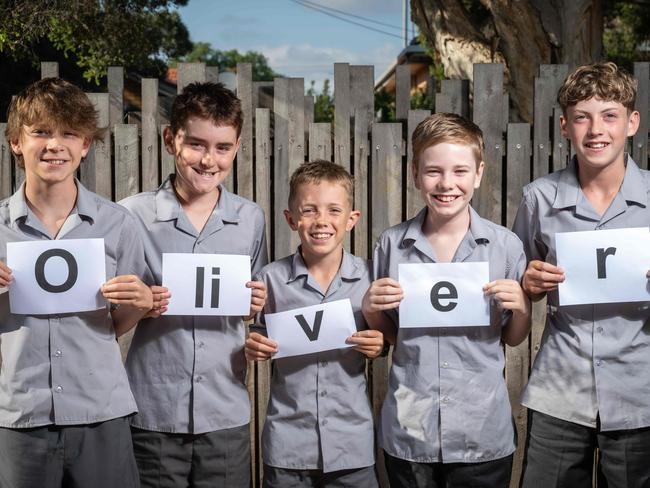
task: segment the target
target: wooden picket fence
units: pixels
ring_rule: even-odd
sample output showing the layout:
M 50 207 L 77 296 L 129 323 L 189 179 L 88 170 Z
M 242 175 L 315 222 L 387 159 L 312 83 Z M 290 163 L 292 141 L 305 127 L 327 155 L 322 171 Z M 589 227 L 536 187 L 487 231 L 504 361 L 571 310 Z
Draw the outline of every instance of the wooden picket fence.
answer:
M 332 160 L 348 168 L 355 177 L 355 205 L 363 215 L 346 244 L 355 255 L 368 258 L 380 232 L 416 214 L 422 203 L 412 184 L 408 169 L 412 155 L 409 139 L 417 124 L 431 113 L 427 110 L 409 110 L 410 81 L 407 66 L 397 67 L 396 123 L 375 123 L 373 89 L 374 67 L 335 63 L 334 68 L 335 119 L 333 123 L 313 123 L 313 97 L 306 97 L 303 78 L 276 78 L 273 83 L 253 83 L 251 64 L 237 65 L 237 93 L 242 102 L 244 122 L 236 165 L 226 185 L 238 194 L 255 201 L 265 210 L 270 258 L 279 258 L 296 251 L 297 237 L 287 229 L 281 212 L 286 206 L 289 176 L 305 160 L 319 158 Z M 534 81 L 534 123 L 508 123 L 508 97 L 504 92 L 504 66 L 497 64 L 475 64 L 473 87 L 465 80 L 444 80 L 435 96 L 436 112 L 453 112 L 468 116 L 485 131 L 486 163 L 482 186 L 475 194 L 473 205 L 483 217 L 511 227 L 525 183 L 566 165 L 571 149 L 559 133 L 559 109 L 554 98 L 569 69 L 564 65 L 541 65 Z M 108 128 L 102 141 L 96 142 L 80 169 L 80 179 L 89 189 L 114 200 L 155 188 L 173 169 L 173 160 L 162 146 L 157 79 L 143 79 L 141 124 L 123 124 L 124 69 L 117 67 L 108 69 L 108 93 L 88 93 L 99 112 L 101 126 Z M 545 304 L 535 304 L 531 336 L 518 347 L 506 347 L 505 375 L 519 439 L 511 486 L 518 487 L 527 425 L 527 412 L 518 402 L 539 346 L 544 325 Z M 270 364 L 250 364 L 248 379 L 253 411 L 252 423 L 253 487 L 261 486 L 260 437 L 266 410 L 270 376 Z M 639 81 L 637 108 L 641 113 L 641 127 L 631 142 L 630 152 L 641 167 L 648 168 L 648 139 L 650 63 L 634 63 L 634 73 Z M 4 138 L 5 124 L 0 124 L 0 198 L 8 197 L 24 180 L 24 172 L 13 164 L 10 148 Z M 390 359 L 374 360 L 368 367 L 371 402 L 378 416 L 385 392 Z M 200 62 L 179 65 L 178 90 L 190 82 L 216 78 L 215 73 Z M 273 108 L 258 108 L 261 87 L 273 87 Z M 41 63 L 42 76 L 58 76 L 57 63 Z M 388 487 L 381 454 L 377 458 L 382 485 Z M 129 337 L 121 342 L 125 351 L 128 347 Z

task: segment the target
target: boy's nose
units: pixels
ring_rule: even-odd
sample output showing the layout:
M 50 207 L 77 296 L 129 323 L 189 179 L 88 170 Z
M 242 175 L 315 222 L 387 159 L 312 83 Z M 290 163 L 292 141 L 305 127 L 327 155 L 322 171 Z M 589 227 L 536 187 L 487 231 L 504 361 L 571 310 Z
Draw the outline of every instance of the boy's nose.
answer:
M 61 149 L 61 144 L 58 136 L 56 135 L 51 135 L 47 140 L 46 148 L 51 151 L 57 151 Z
M 602 121 L 597 117 L 595 117 L 591 122 L 589 126 L 589 130 L 590 134 L 600 134 L 603 132 L 603 128 Z

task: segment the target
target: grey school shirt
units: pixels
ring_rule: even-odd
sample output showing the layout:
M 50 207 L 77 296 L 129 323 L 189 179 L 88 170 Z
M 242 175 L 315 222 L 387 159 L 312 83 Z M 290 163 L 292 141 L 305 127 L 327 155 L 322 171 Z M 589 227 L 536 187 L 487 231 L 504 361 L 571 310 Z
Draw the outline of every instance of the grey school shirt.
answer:
M 126 416 L 136 411 L 136 405 L 128 383 L 108 306 L 96 311 L 48 315 L 17 315 L 10 313 L 8 292 L 0 293 L 0 335 L 2 367 L 0 375 L 0 427 L 27 428 L 51 424 L 62 425 L 88 424 Z M 87 190 L 77 181 L 78 194 L 75 207 L 62 226 L 55 239 L 104 238 L 107 279 L 126 274 L 143 275 L 144 268 L 142 243 L 138 235 L 133 217 L 123 208 Z M 7 242 L 52 240 L 44 226 L 29 208 L 25 199 L 24 183 L 15 194 L 0 203 L 0 258 L 5 263 Z
M 394 457 L 416 462 L 482 462 L 503 458 L 515 450 L 515 435 L 510 404 L 503 374 L 504 356 L 501 340 L 502 329 L 512 314 L 500 311 L 493 302 L 491 308 L 491 327 L 399 328 L 393 353 L 387 393 L 382 407 L 379 440 L 384 450 Z M 510 231 L 482 218 L 470 207 L 470 227 L 457 249 L 453 262 L 489 262 L 490 281 L 505 278 L 519 281 L 525 269 L 525 257 L 520 240 Z M 414 218 L 390 228 L 381 234 L 375 248 L 373 261 L 376 279 L 388 276 L 398 281 L 398 264 L 403 263 L 436 263 L 436 256 L 421 228 L 428 209 L 424 208 Z M 394 310 L 387 314 L 395 326 L 399 326 L 398 311 Z
M 534 363 L 522 403 L 531 409 L 585 426 L 596 427 L 599 416 L 602 431 L 639 428 L 650 426 L 650 302 L 559 306 L 558 291 L 547 293 L 547 319 L 540 350 Z M 536 180 L 524 188 L 524 196 L 516 217 L 513 229 L 522 239 L 528 260 L 541 260 L 557 265 L 555 238 L 557 232 L 582 231 L 636 227 L 648 227 L 650 223 L 650 173 L 639 168 L 628 156 L 623 184 L 604 215 L 598 215 L 584 195 L 578 182 L 575 158 L 566 168 Z
M 262 456 L 266 465 L 288 469 L 320 469 L 326 472 L 370 466 L 374 464 L 373 423 L 365 375 L 365 356 L 350 348 L 274 360 L 269 402 L 262 438 Z M 259 278 L 267 284 L 268 294 L 264 313 L 276 313 L 348 298 L 353 309 L 357 330 L 367 329 L 361 310 L 362 298 L 370 284 L 368 262 L 344 251 L 340 268 L 328 290 L 324 291 L 310 274 L 299 251 L 294 254 L 269 264 L 261 271 Z M 260 320 L 263 324 L 263 313 Z
M 240 426 L 250 422 L 250 404 L 245 382 L 247 365 L 244 353 L 245 326 L 241 317 L 197 316 L 164 316 L 142 320 L 136 329 L 126 363 L 131 387 L 137 401 L 139 413 L 132 420 L 132 426 L 147 430 L 172 433 L 203 433 Z M 209 253 L 250 255 L 253 274 L 267 262 L 263 212 L 255 203 L 231 193 L 221 186 L 219 202 L 201 232 L 197 232 L 185 214 L 175 194 L 170 176 L 156 191 L 138 194 L 120 202 L 136 216 L 141 237 L 144 243 L 149 283 L 160 285 L 162 281 L 162 253 Z

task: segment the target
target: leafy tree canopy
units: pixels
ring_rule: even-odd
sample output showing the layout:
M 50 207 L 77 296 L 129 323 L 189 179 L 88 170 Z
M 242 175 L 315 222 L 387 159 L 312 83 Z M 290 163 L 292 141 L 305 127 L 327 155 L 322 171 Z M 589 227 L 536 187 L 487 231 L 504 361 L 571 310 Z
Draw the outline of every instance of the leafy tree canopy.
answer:
M 282 75 L 275 72 L 268 64 L 267 58 L 261 53 L 254 51 L 250 51 L 242 53 L 234 49 L 225 51 L 213 49 L 209 43 L 202 42 L 198 42 L 193 44 L 193 49 L 186 55 L 172 60 L 169 65 L 175 65 L 178 61 L 191 62 L 203 62 L 210 66 L 218 66 L 220 71 L 235 71 L 237 63 L 252 63 L 253 81 L 271 81 L 276 77 L 281 77 Z
M 190 51 L 192 46 L 187 29 L 173 7 L 186 5 L 188 0 L 0 0 L 0 53 L 7 55 L 17 61 L 29 58 L 33 64 L 39 63 L 39 50 L 46 44 L 74 59 L 77 65 L 82 68 L 84 79 L 99 82 L 109 66 L 118 65 L 136 68 L 147 73 L 162 74 L 167 58 L 178 57 Z

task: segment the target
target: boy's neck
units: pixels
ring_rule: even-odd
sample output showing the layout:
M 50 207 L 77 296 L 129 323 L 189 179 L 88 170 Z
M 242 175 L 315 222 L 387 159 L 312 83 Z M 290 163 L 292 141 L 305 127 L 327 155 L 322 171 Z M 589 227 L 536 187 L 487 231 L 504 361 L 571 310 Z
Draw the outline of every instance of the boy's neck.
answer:
M 591 168 L 586 165 L 577 164 L 577 176 L 581 190 L 587 199 L 599 214 L 602 216 L 609 207 L 622 185 L 625 175 L 626 169 L 623 157 L 622 155 L 621 160 L 601 168 Z
M 453 217 L 447 220 L 438 218 L 433 218 L 432 214 L 428 209 L 422 228 L 423 233 L 427 238 L 433 249 L 438 262 L 451 262 L 470 225 L 470 217 L 469 206 L 464 211 Z
M 337 251 L 336 250 L 324 256 L 314 256 L 307 253 L 301 248 L 301 254 L 309 273 L 317 282 L 320 286 L 322 291 L 326 293 L 339 270 L 342 263 L 343 255 L 343 248 L 339 247 Z
M 49 233 L 51 237 L 55 237 L 75 206 L 77 198 L 78 190 L 73 178 L 52 184 L 33 179 L 27 176 L 25 184 L 25 198 L 28 206 L 45 227 Z
M 175 181 L 173 186 L 177 197 L 186 215 L 192 224 L 199 233 L 201 232 L 218 203 L 220 196 L 220 190 L 218 187 L 209 193 L 199 194 L 188 192 L 182 185 Z

